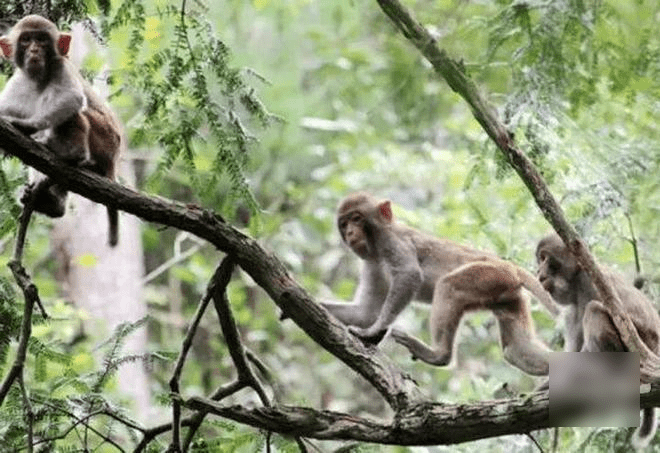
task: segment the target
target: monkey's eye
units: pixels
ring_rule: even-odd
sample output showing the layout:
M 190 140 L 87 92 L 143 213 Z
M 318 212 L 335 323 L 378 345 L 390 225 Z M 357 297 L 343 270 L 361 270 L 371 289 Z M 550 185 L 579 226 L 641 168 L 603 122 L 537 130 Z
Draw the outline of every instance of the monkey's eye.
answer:
M 561 268 L 561 263 L 560 263 L 556 260 L 552 258 L 550 258 L 548 267 L 551 273 L 557 273 Z

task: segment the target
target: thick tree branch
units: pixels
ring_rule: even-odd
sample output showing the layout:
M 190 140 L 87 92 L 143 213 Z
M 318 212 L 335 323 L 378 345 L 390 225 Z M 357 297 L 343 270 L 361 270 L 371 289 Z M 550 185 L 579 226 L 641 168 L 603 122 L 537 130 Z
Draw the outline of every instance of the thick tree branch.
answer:
M 222 218 L 211 211 L 193 208 L 159 198 L 146 196 L 85 170 L 73 167 L 57 160 L 48 149 L 21 134 L 5 121 L 0 119 L 0 148 L 20 159 L 25 163 L 46 174 L 70 190 L 96 202 L 115 207 L 145 220 L 171 226 L 191 233 L 208 241 L 227 254 L 265 290 L 282 311 L 300 327 L 317 343 L 337 357 L 370 382 L 394 410 L 398 410 L 420 400 L 421 396 L 414 383 L 396 368 L 390 361 L 375 348 L 365 346 L 308 295 L 306 291 L 295 282 L 279 259 L 265 250 L 254 240 L 224 222 Z
M 528 397 L 509 400 L 489 401 L 471 404 L 420 403 L 400 412 L 392 422 L 370 420 L 337 412 L 298 407 L 280 406 L 249 409 L 242 406 L 228 406 L 200 397 L 192 397 L 183 404 L 188 408 L 211 413 L 262 429 L 273 431 L 285 435 L 319 439 L 348 440 L 395 445 L 447 445 L 515 433 L 524 433 L 548 427 L 548 394 L 538 393 Z
M 626 344 L 634 351 L 639 351 L 642 364 L 642 377 L 649 381 L 660 378 L 660 358 L 643 343 L 630 319 L 622 309 L 622 304 L 618 296 L 595 262 L 593 257 L 576 231 L 568 222 L 559 204 L 550 192 L 546 183 L 534 165 L 518 147 L 512 135 L 500 120 L 496 110 L 481 94 L 477 86 L 468 78 L 462 65 L 448 57 L 446 51 L 439 48 L 434 38 L 412 15 L 398 0 L 376 0 L 381 8 L 403 34 L 422 54 L 431 63 L 437 74 L 444 78 L 452 89 L 465 99 L 470 107 L 475 118 L 501 151 L 510 164 L 514 168 L 530 191 L 543 214 L 574 254 L 592 279 L 605 305 L 612 313 L 614 322 Z
M 296 436 L 326 440 L 349 440 L 394 445 L 447 445 L 512 434 L 521 434 L 549 427 L 549 393 L 536 393 L 531 395 L 507 400 L 486 401 L 468 404 L 420 403 L 398 413 L 392 422 L 370 420 L 338 412 L 317 410 L 299 407 L 279 406 L 250 409 L 240 406 L 226 406 L 206 398 L 194 397 L 182 403 L 188 408 L 210 413 L 261 429 L 277 432 L 286 436 Z M 641 395 L 640 402 L 642 408 L 660 405 L 660 385 L 654 384 L 651 392 Z

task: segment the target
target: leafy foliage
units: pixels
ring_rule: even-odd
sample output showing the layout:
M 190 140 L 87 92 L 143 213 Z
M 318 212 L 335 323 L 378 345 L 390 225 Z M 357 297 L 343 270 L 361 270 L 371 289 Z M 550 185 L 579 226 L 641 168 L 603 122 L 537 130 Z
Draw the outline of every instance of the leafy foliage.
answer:
M 260 126 L 267 126 L 273 118 L 244 79 L 240 71 L 231 67 L 229 49 L 216 35 L 213 26 L 204 16 L 209 10 L 201 3 L 195 3 L 192 11 L 180 10 L 174 6 L 161 7 L 156 16 L 147 16 L 142 2 L 126 1 L 119 8 L 113 19 L 107 23 L 107 31 L 118 32 L 128 27 L 130 34 L 124 63 L 123 82 L 126 91 L 140 107 L 139 112 L 132 120 L 131 139 L 133 146 L 140 147 L 158 143 L 164 151 L 157 170 L 151 177 L 152 187 L 180 160 L 193 188 L 198 193 L 213 191 L 223 175 L 227 175 L 231 183 L 231 193 L 243 199 L 256 212 L 256 205 L 244 173 L 250 146 L 256 140 L 244 122 L 253 118 Z M 206 174 L 198 168 L 198 147 L 213 149 L 215 154 Z M 168 46 L 162 48 L 156 43 L 164 36 L 172 36 Z

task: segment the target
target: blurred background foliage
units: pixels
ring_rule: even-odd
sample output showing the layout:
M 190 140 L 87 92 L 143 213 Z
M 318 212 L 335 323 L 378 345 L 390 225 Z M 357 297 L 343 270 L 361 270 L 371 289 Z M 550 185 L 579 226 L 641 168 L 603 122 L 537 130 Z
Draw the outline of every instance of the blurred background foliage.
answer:
M 393 27 L 374 2 L 312 0 L 188 2 L 184 29 L 177 5 L 168 2 L 124 0 L 100 5 L 82 1 L 75 14 L 61 16 L 65 22 L 88 15 L 98 19 L 105 45 L 102 56 L 89 57 L 84 66 L 94 73 L 109 59 L 112 104 L 126 125 L 142 191 L 217 210 L 235 225 L 244 228 L 282 259 L 302 286 L 322 298 L 351 299 L 359 262 L 341 246 L 333 221 L 337 202 L 350 191 L 365 190 L 393 200 L 398 219 L 430 233 L 490 250 L 533 271 L 535 242 L 550 229 L 522 183 L 506 164 L 464 104 Z M 660 197 L 658 121 L 660 80 L 660 8 L 655 1 L 580 0 L 526 1 L 411 0 L 406 2 L 452 57 L 459 59 L 502 114 L 522 147 L 539 166 L 569 216 L 603 262 L 634 278 L 640 271 L 647 279 L 646 292 L 657 301 L 659 290 L 660 231 L 657 220 Z M 391 413 L 376 392 L 288 321 L 280 322 L 277 308 L 245 274 L 236 274 L 228 294 L 246 344 L 272 369 L 278 401 L 387 418 Z M 474 401 L 532 390 L 534 381 L 503 361 L 494 320 L 487 312 L 468 316 L 462 328 L 455 363 L 447 369 L 413 363 L 402 349 L 385 340 L 382 350 L 417 381 L 425 394 L 439 401 Z M 148 274 L 188 246 L 199 250 L 144 282 L 151 316 L 148 326 L 152 351 L 178 351 L 187 324 L 220 257 L 215 249 L 174 231 L 144 224 L 144 259 Z M 26 262 L 57 321 L 35 328 L 34 337 L 64 352 L 81 371 L 94 369 L 87 342 L 70 344 L 78 312 L 58 296 L 48 245 L 47 220 L 39 219 L 32 227 Z M 207 394 L 234 374 L 214 313 L 206 315 L 184 374 L 183 394 Z M 0 265 L 9 260 L 17 209 L 14 193 L 26 172 L 14 159 L 2 159 L 0 177 Z M 629 430 L 564 429 L 560 430 L 561 451 L 625 451 Z M 389 451 L 536 451 L 526 436 L 508 436 L 459 446 L 411 449 L 391 447 Z M 208 425 L 207 442 L 222 432 L 224 446 L 249 451 L 264 444 L 259 436 L 243 426 L 227 432 L 225 422 Z M 426 337 L 427 306 L 414 306 L 403 313 L 396 325 Z M 536 303 L 533 314 L 541 337 L 559 350 L 557 326 Z M 154 392 L 166 396 L 172 362 L 154 362 L 151 372 Z M 3 329 L 19 316 L 10 297 L 0 298 Z M 552 431 L 534 433 L 539 443 L 550 451 Z M 0 8 L 0 19 L 14 13 L 11 2 Z M 241 392 L 235 402 L 257 401 L 255 395 Z M 636 269 L 632 241 L 637 241 L 641 269 Z M 0 365 L 7 366 L 7 347 L 2 347 Z M 58 374 L 58 367 L 47 367 L 45 374 Z

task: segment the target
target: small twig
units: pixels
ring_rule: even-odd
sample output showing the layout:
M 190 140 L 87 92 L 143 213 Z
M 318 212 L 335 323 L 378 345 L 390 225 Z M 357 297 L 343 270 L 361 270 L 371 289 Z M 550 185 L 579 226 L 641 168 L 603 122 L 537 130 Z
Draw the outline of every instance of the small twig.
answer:
M 25 419 L 27 426 L 27 449 L 28 453 L 32 453 L 34 451 L 33 448 L 34 439 L 33 438 L 33 429 L 34 415 L 31 403 L 26 390 L 24 383 L 23 371 L 22 370 L 18 377 L 19 386 L 20 386 L 22 395 L 25 414 Z
M 195 434 L 201 425 L 207 413 L 203 411 L 199 411 L 187 419 L 190 423 L 188 432 L 183 444 L 183 452 L 187 452 Z M 239 391 L 248 386 L 246 382 L 237 380 L 229 384 L 221 387 L 212 394 L 211 399 L 215 401 L 219 401 Z
M 184 232 L 176 237 L 174 248 L 174 256 L 159 266 L 142 279 L 142 283 L 144 286 L 175 265 L 187 259 L 199 251 L 205 244 L 201 241 L 187 232 Z M 181 249 L 181 243 L 188 238 L 196 243 L 182 253 Z
M 531 440 L 534 445 L 538 448 L 539 452 L 543 453 L 544 451 L 542 447 L 534 436 L 533 437 L 531 433 L 526 433 L 526 436 Z
M 183 366 L 188 353 L 192 345 L 192 342 L 202 317 L 211 299 L 211 287 L 214 283 L 210 283 L 206 293 L 200 303 L 185 336 L 181 350 L 177 360 L 173 374 L 169 382 L 170 389 L 173 395 L 180 394 L 179 383 Z M 173 398 L 173 414 L 172 451 L 181 452 L 180 431 L 181 406 L 178 398 Z
M 2 405 L 6 396 L 15 380 L 22 372 L 25 363 L 29 339 L 31 335 L 31 322 L 34 305 L 39 298 L 37 288 L 31 281 L 21 264 L 15 261 L 11 261 L 8 265 L 12 271 L 15 279 L 22 290 L 24 295 L 24 310 L 20 334 L 18 347 L 13 365 L 0 386 L 0 406 Z
M 23 255 L 27 231 L 32 214 L 34 211 L 34 204 L 36 197 L 34 186 L 27 186 L 25 189 L 25 193 L 23 198 L 24 206 L 19 219 L 19 226 L 17 232 L 16 241 L 12 261 L 21 264 Z M 38 298 L 36 302 L 44 319 L 48 319 L 48 315 L 40 299 Z
M 24 204 L 19 221 L 19 227 L 17 233 L 14 251 L 13 260 L 21 263 L 27 230 L 31 217 L 35 200 L 35 195 L 34 186 L 29 185 L 25 187 L 23 199 Z
M 258 395 L 261 401 L 264 406 L 270 406 L 270 402 L 261 384 L 256 377 L 247 362 L 245 349 L 240 339 L 238 328 L 229 305 L 229 301 L 226 294 L 226 287 L 229 281 L 234 264 L 228 261 L 223 261 L 224 269 L 224 273 L 217 273 L 215 277 L 217 278 L 212 295 L 213 301 L 221 326 L 222 331 L 231 357 L 236 367 L 239 379 L 246 382 Z
M 94 417 L 100 415 L 109 415 L 106 409 L 103 409 L 88 413 L 83 417 L 79 417 L 75 414 L 61 407 L 45 402 L 41 402 L 52 409 L 63 413 L 75 421 L 67 428 L 55 436 L 42 438 L 35 443 L 35 445 L 52 442 L 53 441 L 63 439 L 73 430 L 80 425 L 84 426 L 86 431 L 89 430 L 114 447 L 121 452 L 125 451 L 122 447 L 109 436 L 104 434 L 89 424 L 89 421 Z M 118 419 L 119 421 L 124 422 Z
M 216 270 L 207 287 L 206 293 L 200 302 L 184 339 L 181 351 L 178 357 L 172 377 L 169 383 L 170 389 L 173 395 L 180 394 L 179 383 L 182 371 L 187 355 L 192 345 L 192 341 L 203 316 L 214 293 L 218 281 L 226 270 L 226 266 L 230 265 L 226 256 Z M 181 450 L 180 428 L 181 416 L 181 406 L 179 398 L 174 398 L 173 403 L 173 427 L 171 451 L 180 452 Z
M 632 219 L 629 213 L 624 213 L 627 220 L 630 233 L 630 237 L 628 240 L 632 246 L 634 257 L 636 273 L 636 276 L 634 280 L 634 286 L 639 289 L 643 288 L 644 283 L 644 279 L 641 274 L 641 265 L 639 256 L 638 241 L 636 237 Z

